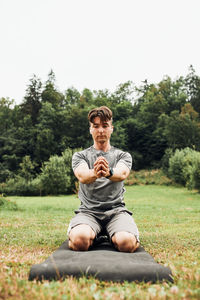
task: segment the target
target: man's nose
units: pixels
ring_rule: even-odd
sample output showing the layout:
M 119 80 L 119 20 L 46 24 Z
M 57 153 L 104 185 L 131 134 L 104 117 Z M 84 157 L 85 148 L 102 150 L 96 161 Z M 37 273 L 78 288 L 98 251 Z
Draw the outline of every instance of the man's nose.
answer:
M 99 132 L 103 132 L 104 128 L 103 130 L 103 127 L 99 127 Z

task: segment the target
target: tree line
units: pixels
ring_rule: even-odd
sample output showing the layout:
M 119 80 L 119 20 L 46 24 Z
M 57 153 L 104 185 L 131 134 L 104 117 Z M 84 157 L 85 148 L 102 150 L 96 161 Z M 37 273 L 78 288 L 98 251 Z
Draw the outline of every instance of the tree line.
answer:
M 61 156 L 66 149 L 87 148 L 93 143 L 88 128 L 87 115 L 89 110 L 95 107 L 105 105 L 112 109 L 114 117 L 113 121 L 114 131 L 111 139 L 112 145 L 131 153 L 133 160 L 133 169 L 137 170 L 147 168 L 159 168 L 167 163 L 168 154 L 178 149 L 190 148 L 200 152 L 200 78 L 191 65 L 186 76 L 181 76 L 173 80 L 169 76 L 165 76 L 159 83 L 149 83 L 146 79 L 139 87 L 130 81 L 120 84 L 113 93 L 107 89 L 94 91 L 86 88 L 81 92 L 73 87 L 69 88 L 64 92 L 59 91 L 56 85 L 56 80 L 54 72 L 50 71 L 46 82 L 42 83 L 40 79 L 35 75 L 31 78 L 26 90 L 22 103 L 18 104 L 8 98 L 0 98 L 0 183 L 4 183 L 18 175 L 30 178 L 36 178 L 47 161 L 54 155 Z

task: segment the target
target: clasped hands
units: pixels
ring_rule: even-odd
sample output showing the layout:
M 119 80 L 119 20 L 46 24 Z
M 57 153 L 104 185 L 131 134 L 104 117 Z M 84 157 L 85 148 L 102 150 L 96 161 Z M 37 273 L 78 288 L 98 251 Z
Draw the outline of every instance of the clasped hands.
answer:
M 108 162 L 103 156 L 99 156 L 101 157 L 98 157 L 94 164 L 94 172 L 97 177 L 97 178 L 106 177 L 110 175 L 110 171 Z

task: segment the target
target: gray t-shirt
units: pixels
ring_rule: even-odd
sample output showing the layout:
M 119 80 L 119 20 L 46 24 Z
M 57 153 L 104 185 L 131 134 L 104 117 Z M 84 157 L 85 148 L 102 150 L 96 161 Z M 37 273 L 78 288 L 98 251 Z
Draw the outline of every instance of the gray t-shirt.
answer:
M 96 179 L 93 183 L 87 184 L 80 183 L 79 190 L 79 197 L 81 204 L 79 211 L 87 210 L 94 211 L 105 211 L 120 207 L 124 207 L 123 196 L 125 190 L 123 181 L 119 182 L 114 182 L 104 177 Z M 86 162 L 89 168 L 89 169 L 93 169 L 94 163 L 99 156 L 104 156 L 107 160 L 110 167 L 115 168 L 119 161 L 123 163 L 131 170 L 132 164 L 132 158 L 130 154 L 113 147 L 107 152 L 99 151 L 92 146 L 82 151 L 75 153 L 72 158 L 72 164 L 73 172 L 81 163 Z

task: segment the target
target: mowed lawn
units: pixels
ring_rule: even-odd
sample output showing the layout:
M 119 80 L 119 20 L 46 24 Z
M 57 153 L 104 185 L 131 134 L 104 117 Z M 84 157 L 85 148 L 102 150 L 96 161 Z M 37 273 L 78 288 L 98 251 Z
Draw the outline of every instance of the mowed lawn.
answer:
M 170 267 L 174 276 L 174 283 L 165 282 L 156 284 L 146 283 L 125 282 L 121 284 L 117 283 L 99 281 L 94 278 L 82 278 L 78 279 L 68 278 L 63 281 L 28 282 L 28 274 L 32 264 L 40 263 L 46 259 L 66 238 L 67 227 L 75 209 L 79 206 L 79 201 L 76 195 L 52 197 L 7 197 L 18 204 L 18 211 L 0 210 L 0 299 L 86 299 L 200 299 L 200 213 L 200 194 L 195 191 L 189 191 L 185 188 L 156 186 L 126 186 L 125 200 L 127 207 L 132 211 L 140 232 L 141 245 L 154 257 L 157 262 Z

